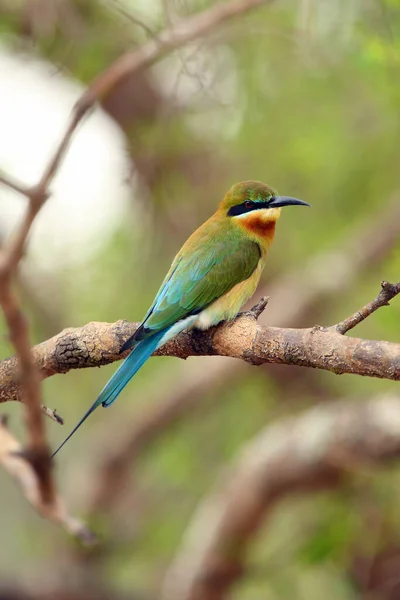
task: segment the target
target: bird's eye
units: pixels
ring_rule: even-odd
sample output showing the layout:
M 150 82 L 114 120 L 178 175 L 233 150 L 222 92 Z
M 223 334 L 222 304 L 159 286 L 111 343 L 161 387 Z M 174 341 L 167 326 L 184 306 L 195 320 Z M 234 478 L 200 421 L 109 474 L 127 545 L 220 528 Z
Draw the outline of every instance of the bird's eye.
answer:
M 244 202 L 244 204 L 245 208 L 249 209 L 252 208 L 253 204 L 250 200 L 248 200 Z

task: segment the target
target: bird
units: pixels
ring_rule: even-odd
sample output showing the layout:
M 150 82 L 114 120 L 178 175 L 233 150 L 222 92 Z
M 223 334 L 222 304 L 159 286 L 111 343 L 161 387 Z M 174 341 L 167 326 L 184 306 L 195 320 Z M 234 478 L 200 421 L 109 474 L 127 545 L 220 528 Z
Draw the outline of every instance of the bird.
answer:
M 215 213 L 190 236 L 176 255 L 160 287 L 152 304 L 137 330 L 121 347 L 120 354 L 130 349 L 130 353 L 109 380 L 95 401 L 67 437 L 52 455 L 53 458 L 98 406 L 108 407 L 112 405 L 126 385 L 154 352 L 168 341 L 184 330 L 194 328 L 205 330 L 223 321 L 232 320 L 255 291 L 266 263 L 267 254 L 274 238 L 275 228 L 282 207 L 293 205 L 311 206 L 307 202 L 291 197 L 279 195 L 274 189 L 259 181 L 250 180 L 234 184 L 224 197 Z

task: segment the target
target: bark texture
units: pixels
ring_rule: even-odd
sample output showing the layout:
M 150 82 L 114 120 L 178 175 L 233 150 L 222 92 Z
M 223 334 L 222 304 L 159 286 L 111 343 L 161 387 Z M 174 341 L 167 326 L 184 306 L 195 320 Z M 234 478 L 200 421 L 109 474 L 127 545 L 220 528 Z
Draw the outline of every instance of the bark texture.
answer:
M 183 359 L 193 356 L 218 355 L 241 359 L 252 365 L 274 363 L 316 368 L 339 374 L 347 373 L 393 380 L 400 380 L 400 344 L 383 341 L 368 340 L 344 336 L 334 327 L 318 327 L 299 329 L 269 327 L 260 325 L 254 312 L 240 314 L 233 322 L 224 323 L 205 332 L 194 330 L 182 333 L 154 354 L 160 356 L 173 356 Z M 133 334 L 139 324 L 125 321 L 114 323 L 92 322 L 80 328 L 69 328 L 33 348 L 33 358 L 42 379 L 74 369 L 101 366 L 122 359 L 119 350 L 125 341 Z M 20 399 L 18 358 L 10 357 L 0 362 L 0 402 Z

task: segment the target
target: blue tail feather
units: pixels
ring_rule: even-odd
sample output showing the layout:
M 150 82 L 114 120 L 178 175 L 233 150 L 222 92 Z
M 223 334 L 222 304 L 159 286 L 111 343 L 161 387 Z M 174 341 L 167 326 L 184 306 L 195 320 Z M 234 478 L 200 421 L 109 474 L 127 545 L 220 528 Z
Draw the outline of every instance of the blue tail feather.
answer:
M 95 409 L 99 406 L 108 407 L 115 401 L 120 393 L 130 380 L 137 372 L 159 346 L 162 339 L 170 327 L 168 327 L 138 342 L 132 351 L 120 366 L 107 383 L 96 400 L 68 436 L 52 455 L 53 458 Z

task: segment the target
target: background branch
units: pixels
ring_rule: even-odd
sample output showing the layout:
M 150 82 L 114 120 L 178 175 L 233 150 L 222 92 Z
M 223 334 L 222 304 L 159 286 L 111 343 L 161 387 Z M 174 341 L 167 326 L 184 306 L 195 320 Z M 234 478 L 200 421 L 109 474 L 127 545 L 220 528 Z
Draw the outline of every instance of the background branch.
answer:
M 78 520 L 68 514 L 63 501 L 59 495 L 56 495 L 51 503 L 43 500 L 40 488 L 41 483 L 38 478 L 36 470 L 32 466 L 31 461 L 27 459 L 26 454 L 19 443 L 12 435 L 6 426 L 6 422 L 4 418 L 0 420 L 0 464 L 11 476 L 15 481 L 28 501 L 32 506 L 42 517 L 59 526 L 69 534 L 77 538 L 85 544 L 90 544 L 94 542 L 95 538 L 88 528 Z
M 202 12 L 181 20 L 173 26 L 162 31 L 156 38 L 149 41 L 138 49 L 123 55 L 116 60 L 111 67 L 101 74 L 91 85 L 78 103 L 84 111 L 89 106 L 93 105 L 95 101 L 103 98 L 122 81 L 129 75 L 152 64 L 168 52 L 183 46 L 201 36 L 206 35 L 216 27 L 263 4 L 270 4 L 275 0 L 232 0 L 228 2 L 218 4 L 209 9 Z
M 277 502 L 289 495 L 324 489 L 339 485 L 345 476 L 376 463 L 400 456 L 400 402 L 397 397 L 387 396 L 358 403 L 343 401 L 313 408 L 303 415 L 266 428 L 244 448 L 234 466 L 224 474 L 216 490 L 202 501 L 196 511 L 186 532 L 183 545 L 167 573 L 161 600 L 223 600 L 233 584 L 244 572 L 245 551 L 250 539 L 260 526 L 260 522 L 268 516 Z

